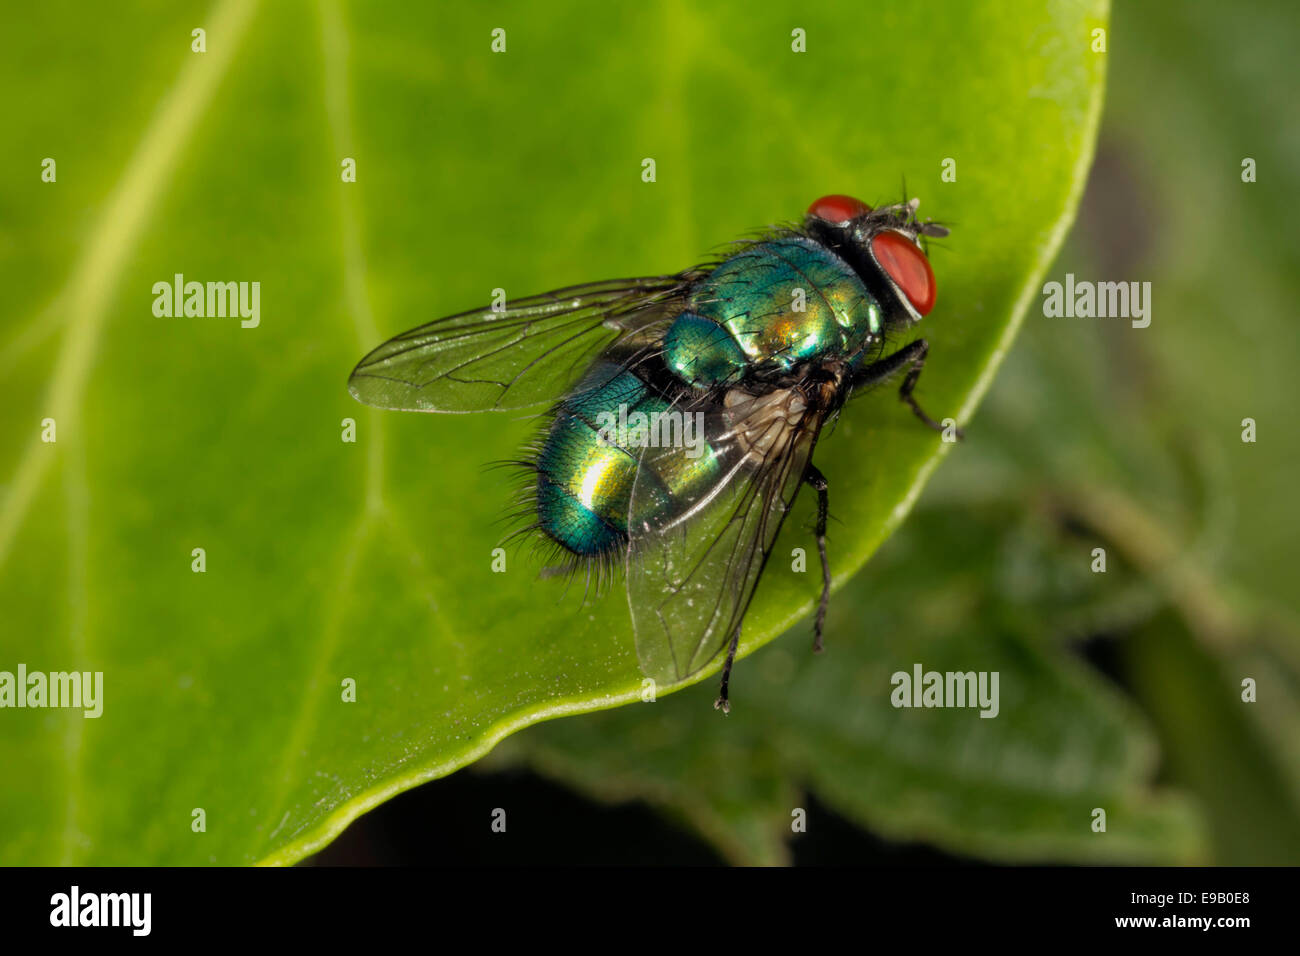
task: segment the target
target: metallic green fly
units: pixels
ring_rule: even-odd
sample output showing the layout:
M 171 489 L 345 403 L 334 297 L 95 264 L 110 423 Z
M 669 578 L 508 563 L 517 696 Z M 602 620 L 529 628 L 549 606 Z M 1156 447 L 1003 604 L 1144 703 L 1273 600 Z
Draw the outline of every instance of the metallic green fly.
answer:
M 815 201 L 800 225 L 779 227 L 737 244 L 723 258 L 673 275 L 591 283 L 442 318 L 386 341 L 362 360 L 350 376 L 350 393 L 361 402 L 387 409 L 460 413 L 550 406 L 545 432 L 527 454 L 529 527 L 564 556 L 566 568 L 600 576 L 622 568 L 640 663 L 646 676 L 673 683 L 696 674 L 726 653 L 717 708 L 728 711 L 728 684 L 743 620 L 792 502 L 805 483 L 818 495 L 816 537 L 823 574 L 814 645 L 820 651 L 831 578 L 825 550 L 829 482 L 811 461 L 821 430 L 855 394 L 905 371 L 898 394 L 930 428 L 942 428 L 919 407 L 912 393 L 929 348 L 924 338 L 890 351 L 895 339 L 932 310 L 937 288 L 922 238 L 947 235 L 943 226 L 916 219 L 917 199 L 874 209 L 851 197 L 832 194 Z

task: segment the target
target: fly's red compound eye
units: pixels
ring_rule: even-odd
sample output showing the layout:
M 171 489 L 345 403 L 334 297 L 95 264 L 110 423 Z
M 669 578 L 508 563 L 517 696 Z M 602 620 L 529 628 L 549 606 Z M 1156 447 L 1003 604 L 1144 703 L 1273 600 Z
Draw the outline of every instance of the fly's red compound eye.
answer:
M 921 316 L 928 314 L 933 307 L 936 297 L 936 284 L 931 266 L 923 252 L 910 240 L 897 232 L 887 231 L 875 235 L 871 241 L 873 254 L 880 265 L 906 296 L 910 303 Z
M 822 197 L 811 204 L 808 210 L 808 214 L 819 218 L 828 222 L 840 224 L 865 214 L 871 211 L 870 207 L 858 199 L 845 195 L 833 194 Z

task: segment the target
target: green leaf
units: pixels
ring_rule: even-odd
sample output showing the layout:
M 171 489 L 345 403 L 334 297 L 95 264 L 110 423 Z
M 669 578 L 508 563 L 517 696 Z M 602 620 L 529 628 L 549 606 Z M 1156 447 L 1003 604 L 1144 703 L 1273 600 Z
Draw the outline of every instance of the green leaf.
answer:
M 539 720 L 637 700 L 640 681 L 621 587 L 584 606 L 525 557 L 490 572 L 511 485 L 482 463 L 512 456 L 536 425 L 503 417 L 391 415 L 357 407 L 342 386 L 352 364 L 385 335 L 487 300 L 495 287 L 523 294 L 599 277 L 670 272 L 757 225 L 798 216 L 815 195 L 844 190 L 874 202 L 899 198 L 899 181 L 955 233 L 933 256 L 940 297 L 924 328 L 933 350 L 917 395 L 932 414 L 968 423 L 1073 215 L 1098 124 L 1105 56 L 1091 52 L 1091 31 L 1106 24 L 1104 0 L 981 7 L 958 1 L 876 9 L 843 1 L 791 14 L 734 3 L 701 11 L 682 3 L 558 10 L 522 4 L 460 10 L 223 0 L 210 9 L 42 7 L 38 15 L 0 30 L 10 97 L 3 120 L 11 147 L 0 158 L 0 271 L 8 293 L 0 367 L 5 372 L 0 514 L 1 669 L 103 671 L 104 716 L 93 720 L 56 710 L 5 711 L 0 760 L 13 784 L 0 788 L 0 861 L 34 863 L 290 863 L 326 843 L 352 818 L 397 792 L 470 763 L 511 732 Z M 842 583 L 900 521 L 946 448 L 884 391 L 855 403 L 818 454 L 844 527 L 832 561 Z M 228 319 L 154 317 L 152 286 L 182 272 L 189 280 L 261 282 L 259 327 Z M 776 562 L 748 618 L 745 652 L 770 640 L 811 608 L 816 583 Z M 809 546 L 805 500 L 778 547 Z M 39 160 L 57 159 L 58 182 L 41 183 Z M 808 53 L 790 52 L 793 26 L 807 30 Z M 356 158 L 357 182 L 340 182 L 342 158 Z M 206 28 L 206 53 L 191 52 L 191 29 Z M 507 30 L 507 53 L 489 51 L 495 27 Z M 57 443 L 40 441 L 42 419 L 56 419 Z M 641 182 L 643 158 L 657 160 L 657 182 Z M 357 442 L 340 441 L 343 418 L 356 419 Z M 956 159 L 956 182 L 939 180 L 945 158 Z M 191 571 L 194 548 L 205 549 L 206 572 Z M 356 680 L 356 703 L 341 700 L 346 679 Z

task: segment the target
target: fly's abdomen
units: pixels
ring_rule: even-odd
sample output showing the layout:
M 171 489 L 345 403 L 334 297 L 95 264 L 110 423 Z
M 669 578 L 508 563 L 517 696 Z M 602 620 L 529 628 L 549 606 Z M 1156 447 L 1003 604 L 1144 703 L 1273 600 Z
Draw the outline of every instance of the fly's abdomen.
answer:
M 596 362 L 569 397 L 561 403 L 537 459 L 537 520 L 542 531 L 567 550 L 584 557 L 605 554 L 621 548 L 626 542 L 629 521 L 655 522 L 687 503 L 700 488 L 706 487 L 721 466 L 705 441 L 702 424 L 686 417 L 693 413 L 672 410 L 670 403 L 633 372 L 606 360 Z M 631 513 L 633 490 L 640 470 L 642 484 L 637 494 L 635 515 Z

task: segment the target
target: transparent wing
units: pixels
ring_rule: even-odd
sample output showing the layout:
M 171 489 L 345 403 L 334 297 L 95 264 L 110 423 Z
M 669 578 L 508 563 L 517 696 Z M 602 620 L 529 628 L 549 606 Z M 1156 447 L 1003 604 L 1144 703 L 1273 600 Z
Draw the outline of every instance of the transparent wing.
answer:
M 593 356 L 622 338 L 633 337 L 671 314 L 701 272 L 693 270 L 672 276 L 611 280 L 580 285 L 508 302 L 502 311 L 483 308 L 439 319 L 392 338 L 366 356 L 351 373 L 348 389 L 357 400 L 382 408 L 434 412 L 463 412 L 517 409 L 555 401 L 580 374 Z
M 819 414 L 805 410 L 803 400 L 791 391 L 743 398 L 705 418 L 712 462 L 707 467 L 687 460 L 685 448 L 645 448 L 632 493 L 630 515 L 643 517 L 630 525 L 627 585 L 639 661 L 646 676 L 673 683 L 699 672 L 722 653 L 744 617 L 784 520 L 798 492 L 821 425 Z M 688 496 L 664 495 L 664 477 L 691 468 L 713 468 L 713 476 L 700 490 Z

